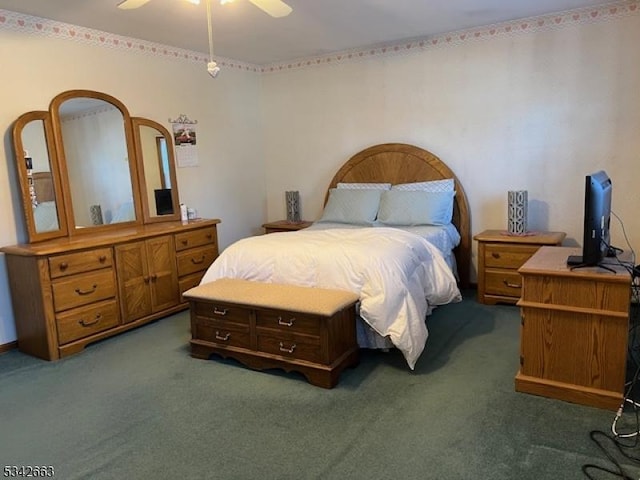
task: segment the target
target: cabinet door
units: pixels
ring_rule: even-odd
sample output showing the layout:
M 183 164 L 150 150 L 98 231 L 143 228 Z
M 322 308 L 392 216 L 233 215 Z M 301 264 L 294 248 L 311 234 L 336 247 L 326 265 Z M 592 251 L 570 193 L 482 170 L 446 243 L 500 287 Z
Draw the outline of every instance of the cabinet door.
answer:
M 122 316 L 125 323 L 130 322 L 154 313 L 173 307 L 179 303 L 179 289 L 173 237 L 169 235 L 153 238 L 148 240 L 122 245 L 116 247 L 116 261 L 117 265 L 119 290 L 122 306 Z
M 115 250 L 118 281 L 118 287 L 121 303 L 122 322 L 127 323 L 152 313 L 152 305 L 150 284 L 151 280 L 147 258 L 147 251 L 144 241 L 117 246 Z
M 173 236 L 168 235 L 151 239 L 146 241 L 147 260 L 149 264 L 152 308 L 154 313 L 174 306 L 179 303 L 179 295 L 178 278 L 174 243 Z

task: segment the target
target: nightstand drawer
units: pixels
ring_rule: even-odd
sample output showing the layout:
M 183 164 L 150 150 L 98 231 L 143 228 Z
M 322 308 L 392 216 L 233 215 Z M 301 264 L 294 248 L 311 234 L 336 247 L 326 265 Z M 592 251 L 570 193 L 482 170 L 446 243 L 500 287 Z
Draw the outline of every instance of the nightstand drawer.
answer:
M 485 254 L 484 258 L 485 266 L 489 268 L 496 268 L 517 269 L 523 265 L 540 247 L 539 245 L 525 245 L 503 244 L 497 244 L 487 243 L 485 246 Z
M 522 280 L 520 275 L 517 271 L 507 270 L 487 270 L 485 278 L 485 292 L 488 294 L 515 297 L 520 297 L 522 289 Z

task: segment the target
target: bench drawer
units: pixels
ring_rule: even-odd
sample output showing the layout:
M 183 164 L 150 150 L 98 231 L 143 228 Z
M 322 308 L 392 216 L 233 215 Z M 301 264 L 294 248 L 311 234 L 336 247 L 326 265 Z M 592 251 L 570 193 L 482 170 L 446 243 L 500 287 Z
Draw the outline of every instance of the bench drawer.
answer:
M 323 362 L 320 345 L 314 342 L 296 337 L 290 337 L 266 335 L 258 332 L 258 351 L 266 353 L 281 356 L 293 360 L 302 360 L 317 363 Z
M 192 332 L 194 338 L 205 341 L 227 346 L 231 346 L 249 349 L 251 343 L 249 326 L 206 318 L 197 317 L 195 321 L 195 332 Z
M 212 302 L 202 302 L 194 302 L 193 308 L 197 317 L 202 317 L 225 322 L 244 324 L 248 325 L 250 323 L 251 313 L 251 309 L 231 304 Z
M 320 319 L 293 312 L 283 311 L 276 311 L 258 310 L 256 313 L 256 326 L 260 328 L 265 328 L 292 333 L 299 333 L 318 336 L 320 333 Z

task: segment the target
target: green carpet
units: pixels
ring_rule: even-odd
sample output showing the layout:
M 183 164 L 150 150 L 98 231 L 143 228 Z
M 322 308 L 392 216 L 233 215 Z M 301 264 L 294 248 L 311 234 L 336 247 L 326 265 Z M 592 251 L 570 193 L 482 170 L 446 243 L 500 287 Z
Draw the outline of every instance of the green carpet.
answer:
M 186 478 L 231 479 L 573 479 L 583 478 L 580 465 L 590 462 L 607 464 L 589 438 L 590 429 L 609 430 L 613 416 L 612 412 L 514 392 L 514 377 L 518 368 L 519 312 L 516 307 L 478 305 L 471 290 L 462 303 L 440 307 L 428 321 L 431 336 L 414 372 L 409 370 L 399 352 L 363 352 L 360 366 L 344 371 L 336 388 L 328 391 L 308 384 L 301 375 L 273 370 L 255 373 L 232 360 L 200 360 L 189 357 L 189 317 L 186 311 L 91 346 L 78 355 L 55 362 L 46 362 L 12 351 L 0 356 L 0 465 L 53 465 L 59 479 L 175 479 Z

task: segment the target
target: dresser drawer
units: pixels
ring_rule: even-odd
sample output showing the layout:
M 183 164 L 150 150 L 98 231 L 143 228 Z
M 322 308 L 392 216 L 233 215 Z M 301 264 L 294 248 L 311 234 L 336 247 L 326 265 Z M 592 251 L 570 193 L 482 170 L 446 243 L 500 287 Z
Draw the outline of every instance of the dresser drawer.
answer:
M 196 247 L 208 245 L 209 246 L 213 246 L 217 248 L 216 239 L 216 231 L 215 227 L 209 227 L 192 231 L 176 234 L 175 239 L 176 251 L 180 251 Z
M 235 323 L 244 324 L 248 325 L 250 323 L 251 313 L 250 309 L 224 303 L 204 302 L 195 302 L 194 310 L 197 317 L 203 317 L 216 320 Z
M 56 317 L 58 338 L 59 343 L 63 344 L 71 342 L 114 327 L 119 324 L 119 310 L 115 300 L 110 300 L 89 306 L 76 309 L 60 314 Z
M 182 295 L 186 291 L 194 287 L 198 286 L 205 272 L 202 271 L 180 278 L 179 283 L 180 301 L 181 303 L 187 301 L 187 299 L 184 299 Z
M 493 244 L 489 243 L 485 245 L 484 262 L 486 267 L 495 268 L 517 269 L 525 263 L 540 247 L 539 245 L 527 245 L 503 244 L 497 243 Z
M 260 328 L 267 328 L 290 333 L 298 333 L 318 336 L 320 333 L 320 328 L 319 319 L 292 312 L 282 311 L 274 311 L 258 310 L 256 313 L 256 326 Z
M 507 296 L 519 298 L 521 296 L 522 284 L 522 279 L 519 273 L 513 270 L 487 270 L 485 276 L 485 291 L 487 294 Z
M 87 272 L 112 266 L 113 262 L 112 250 L 109 248 L 97 249 L 50 257 L 49 262 L 50 278 L 55 278 Z
M 112 269 L 105 269 L 97 272 L 79 275 L 66 279 L 56 281 L 52 283 L 55 310 L 57 312 L 89 304 L 97 301 L 115 297 L 115 284 L 114 275 Z
M 200 271 L 206 270 L 217 257 L 217 248 L 213 247 L 201 247 L 199 248 L 185 251 L 178 253 L 177 257 L 178 271 L 178 276 L 185 276 Z
M 284 357 L 288 359 L 299 360 L 303 360 L 316 363 L 323 363 L 320 344 L 308 339 L 303 339 L 293 336 L 282 336 L 265 334 L 259 331 L 257 337 L 258 347 L 258 351 Z
M 242 325 L 235 323 L 200 317 L 195 318 L 195 332 L 192 332 L 193 337 L 202 340 L 222 345 L 231 346 L 249 349 L 251 344 L 250 337 L 250 332 L 249 325 Z

